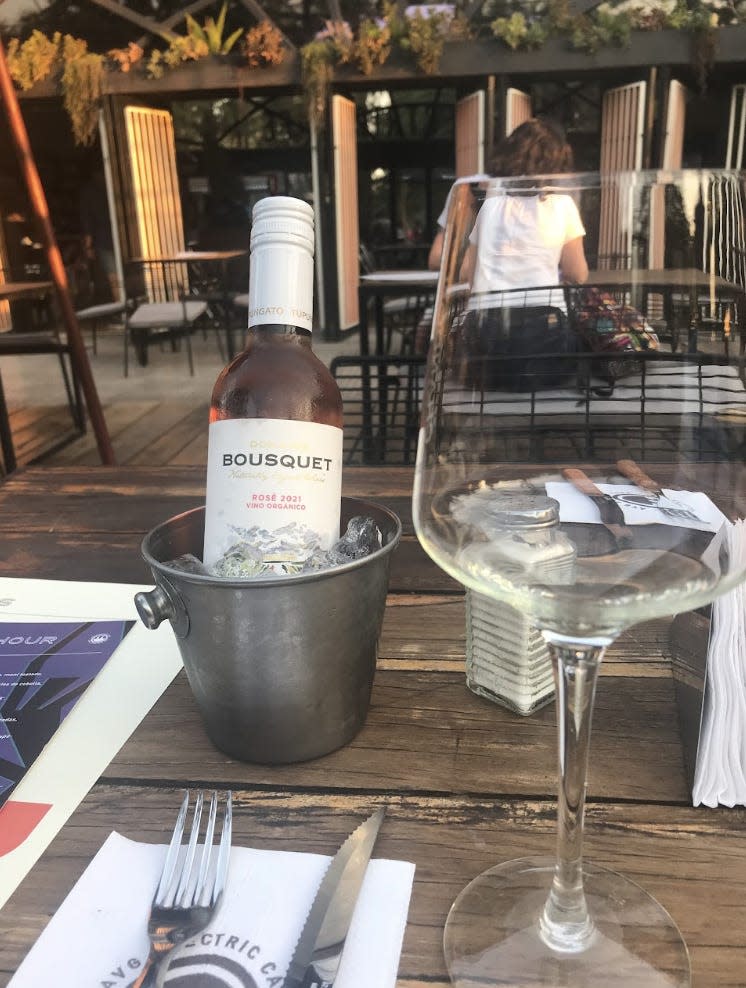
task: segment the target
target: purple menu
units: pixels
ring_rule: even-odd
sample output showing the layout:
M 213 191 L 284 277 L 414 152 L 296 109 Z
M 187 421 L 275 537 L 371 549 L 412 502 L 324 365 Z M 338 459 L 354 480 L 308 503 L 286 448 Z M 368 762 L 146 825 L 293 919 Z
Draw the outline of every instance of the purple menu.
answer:
M 133 626 L 133 621 L 102 621 L 78 622 L 49 620 L 41 622 L 0 622 L 0 807 L 5 802 L 69 712 Z

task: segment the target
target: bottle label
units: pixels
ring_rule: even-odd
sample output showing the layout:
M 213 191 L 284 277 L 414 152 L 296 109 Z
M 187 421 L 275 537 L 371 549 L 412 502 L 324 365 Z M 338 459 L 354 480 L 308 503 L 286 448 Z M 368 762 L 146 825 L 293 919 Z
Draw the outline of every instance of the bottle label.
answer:
M 205 565 L 213 565 L 238 543 L 247 543 L 261 554 L 260 570 L 281 573 L 294 572 L 315 548 L 327 549 L 339 538 L 343 431 L 333 426 L 309 422 L 266 419 L 228 419 L 210 423 L 209 432 L 204 556 Z

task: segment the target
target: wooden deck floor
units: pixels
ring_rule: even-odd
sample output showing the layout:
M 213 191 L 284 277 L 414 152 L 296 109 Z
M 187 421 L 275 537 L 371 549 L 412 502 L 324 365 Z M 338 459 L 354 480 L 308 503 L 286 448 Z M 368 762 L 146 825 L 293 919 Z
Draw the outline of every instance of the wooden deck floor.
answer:
M 90 362 L 118 465 L 137 464 L 159 466 L 174 464 L 206 468 L 209 402 L 213 384 L 224 364 L 213 339 L 195 338 L 195 376 L 189 375 L 184 354 L 152 349 L 148 367 L 132 366 L 128 379 L 123 376 L 121 334 L 113 332 L 99 339 L 97 355 L 90 354 Z M 2 373 L 18 466 L 36 462 L 46 465 L 97 465 L 101 463 L 92 431 L 49 453 L 73 432 L 71 415 L 65 399 L 59 367 L 55 357 L 3 358 Z M 358 339 L 350 337 L 338 343 L 314 342 L 314 350 L 327 365 L 336 353 L 356 352 Z
M 120 402 L 104 405 L 104 413 L 118 464 L 146 464 L 156 466 L 172 464 L 205 466 L 207 453 L 207 429 L 209 405 L 206 401 L 196 406 L 190 401 L 153 401 Z M 94 436 L 91 431 L 51 453 L 44 453 L 68 434 L 59 424 L 70 418 L 67 405 L 27 407 L 11 414 L 11 423 L 19 466 L 34 462 L 50 465 L 97 465 L 101 463 Z

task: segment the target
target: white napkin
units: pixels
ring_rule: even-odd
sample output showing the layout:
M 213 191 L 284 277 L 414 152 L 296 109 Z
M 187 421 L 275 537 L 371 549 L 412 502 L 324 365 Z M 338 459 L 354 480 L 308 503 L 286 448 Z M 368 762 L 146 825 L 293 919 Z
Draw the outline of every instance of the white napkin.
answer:
M 124 988 L 134 980 L 148 951 L 147 918 L 166 850 L 165 846 L 136 843 L 112 832 L 41 935 L 10 982 L 9 988 L 33 988 L 54 984 L 56 988 L 80 988 L 86 984 L 103 988 Z M 322 855 L 233 848 L 223 901 L 210 926 L 176 951 L 164 983 L 192 984 L 189 976 L 213 974 L 215 984 L 246 985 L 279 988 L 316 892 L 330 859 Z M 335 988 L 391 988 L 395 986 L 415 867 L 407 862 L 376 859 L 369 863 L 351 925 Z
M 647 493 L 635 485 L 597 483 L 597 489 L 613 498 L 621 509 L 626 525 L 662 524 L 705 531 L 718 532 L 726 520 L 724 515 L 704 493 L 663 489 L 663 498 Z M 579 491 L 571 483 L 550 481 L 545 484 L 547 495 L 559 501 L 561 522 L 601 523 L 601 515 L 598 507 L 592 499 Z
M 724 806 L 746 805 L 746 587 L 743 583 L 714 601 L 707 658 L 703 713 L 701 723 L 692 797 L 694 805 Z M 735 569 L 741 569 L 746 562 L 746 521 L 742 520 L 728 527 L 727 544 Z

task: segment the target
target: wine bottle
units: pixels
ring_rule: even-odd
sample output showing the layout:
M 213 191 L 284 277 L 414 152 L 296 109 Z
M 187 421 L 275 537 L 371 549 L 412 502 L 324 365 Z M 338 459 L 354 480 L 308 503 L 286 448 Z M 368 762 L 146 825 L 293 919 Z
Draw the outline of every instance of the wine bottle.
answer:
M 251 237 L 248 332 L 245 348 L 220 374 L 213 389 L 210 413 L 204 553 L 204 565 L 212 565 L 237 543 L 251 543 L 261 555 L 260 569 L 282 574 L 292 572 L 315 548 L 328 549 L 339 536 L 342 460 L 342 401 L 335 379 L 311 349 L 314 233 L 312 208 L 302 200 L 278 196 L 264 198 L 254 205 Z

